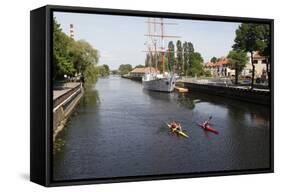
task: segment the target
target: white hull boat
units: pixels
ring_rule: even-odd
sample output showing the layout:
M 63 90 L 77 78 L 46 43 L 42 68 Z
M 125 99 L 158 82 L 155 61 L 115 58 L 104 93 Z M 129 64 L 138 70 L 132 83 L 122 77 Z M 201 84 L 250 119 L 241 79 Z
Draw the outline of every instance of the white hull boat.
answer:
M 145 74 L 142 79 L 143 88 L 148 90 L 164 92 L 171 92 L 174 90 L 175 84 L 175 79 L 173 75 L 168 74 L 162 75 L 164 74 L 157 74 L 147 73 L 149 74 Z

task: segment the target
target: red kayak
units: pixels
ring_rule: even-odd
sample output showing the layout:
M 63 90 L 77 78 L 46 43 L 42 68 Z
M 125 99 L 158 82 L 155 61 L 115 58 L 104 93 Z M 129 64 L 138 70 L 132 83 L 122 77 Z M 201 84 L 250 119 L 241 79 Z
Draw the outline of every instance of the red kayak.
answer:
M 203 125 L 204 124 L 199 124 L 198 122 L 198 126 L 199 126 L 205 130 L 208 131 L 212 132 L 216 134 L 220 133 L 219 132 L 213 128 L 209 125 L 208 124 L 205 128 Z

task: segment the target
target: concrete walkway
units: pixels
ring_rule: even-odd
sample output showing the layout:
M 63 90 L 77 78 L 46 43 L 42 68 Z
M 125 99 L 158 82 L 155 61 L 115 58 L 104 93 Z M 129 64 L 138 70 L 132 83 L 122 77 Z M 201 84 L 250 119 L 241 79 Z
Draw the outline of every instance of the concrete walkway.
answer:
M 64 86 L 63 86 L 59 88 L 54 88 L 53 93 L 53 100 L 54 100 L 64 94 L 69 91 L 75 87 L 76 87 L 81 83 L 77 82 L 67 82 L 69 83 L 65 83 Z

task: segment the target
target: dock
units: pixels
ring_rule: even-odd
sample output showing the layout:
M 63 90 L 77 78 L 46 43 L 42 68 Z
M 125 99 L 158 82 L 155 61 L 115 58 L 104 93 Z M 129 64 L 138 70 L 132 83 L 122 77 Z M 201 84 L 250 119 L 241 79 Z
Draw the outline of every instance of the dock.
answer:
M 271 101 L 271 94 L 269 90 L 263 89 L 251 89 L 239 86 L 232 86 L 228 85 L 228 86 L 219 85 L 202 83 L 188 82 L 181 81 L 177 83 L 177 87 L 179 83 L 181 85 L 189 90 L 189 92 L 197 92 L 209 94 L 228 98 L 233 99 L 244 101 L 251 103 L 266 105 L 270 105 Z
M 175 90 L 181 93 L 187 93 L 188 91 L 188 89 L 186 88 L 181 87 L 177 86 L 175 86 Z

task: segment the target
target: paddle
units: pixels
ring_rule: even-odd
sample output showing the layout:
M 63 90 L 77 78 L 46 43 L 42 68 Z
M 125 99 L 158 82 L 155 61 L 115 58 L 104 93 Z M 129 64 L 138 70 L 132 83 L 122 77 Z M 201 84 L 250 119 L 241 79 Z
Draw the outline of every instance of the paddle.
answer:
M 209 122 L 212 118 L 212 116 L 209 116 L 208 123 L 208 124 L 212 125 L 214 124 Z

